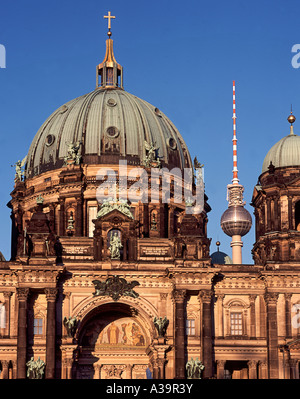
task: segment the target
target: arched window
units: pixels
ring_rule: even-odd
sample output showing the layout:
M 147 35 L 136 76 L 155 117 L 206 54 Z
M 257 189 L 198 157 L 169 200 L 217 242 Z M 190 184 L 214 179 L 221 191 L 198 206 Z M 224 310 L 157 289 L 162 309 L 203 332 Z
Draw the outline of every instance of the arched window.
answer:
M 298 231 L 300 231 L 300 201 L 297 201 L 295 205 L 295 229 Z
M 5 328 L 6 324 L 6 316 L 5 307 L 3 303 L 0 303 L 0 328 Z
M 247 322 L 249 305 L 243 301 L 239 299 L 231 299 L 228 303 L 224 305 L 226 321 L 226 331 L 227 329 L 226 335 L 231 337 L 242 336 L 247 336 Z

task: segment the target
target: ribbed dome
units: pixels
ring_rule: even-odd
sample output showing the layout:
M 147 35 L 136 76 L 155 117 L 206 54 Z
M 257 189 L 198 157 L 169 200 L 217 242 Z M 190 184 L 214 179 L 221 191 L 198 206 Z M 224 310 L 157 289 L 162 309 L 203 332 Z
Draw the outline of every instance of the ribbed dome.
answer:
M 262 173 L 267 172 L 271 161 L 273 166 L 277 168 L 281 167 L 294 166 L 300 166 L 300 136 L 294 134 L 290 134 L 279 141 L 270 149 L 265 158 L 263 164 L 262 169 Z
M 219 251 L 217 251 L 211 254 L 212 265 L 213 264 L 232 264 L 232 260 L 229 255 L 226 254 L 226 253 Z
M 141 165 L 146 155 L 145 142 L 154 143 L 162 165 L 166 165 L 170 169 L 174 167 L 192 167 L 191 159 L 186 146 L 179 132 L 169 119 L 159 110 L 154 106 L 119 88 L 108 89 L 98 88 L 96 90 L 66 103 L 56 110 L 44 123 L 36 134 L 28 152 L 26 170 L 26 178 L 32 177 L 46 171 L 62 167 L 64 158 L 67 154 L 68 144 L 82 141 L 80 152 L 84 164 L 107 164 L 118 163 L 120 159 L 127 159 L 128 164 Z

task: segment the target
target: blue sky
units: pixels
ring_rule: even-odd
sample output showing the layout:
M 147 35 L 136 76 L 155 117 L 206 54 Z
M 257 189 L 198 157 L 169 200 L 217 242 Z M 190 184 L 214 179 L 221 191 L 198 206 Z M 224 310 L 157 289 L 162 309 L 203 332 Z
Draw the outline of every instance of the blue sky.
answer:
M 11 230 L 10 211 L 6 206 L 13 188 L 14 170 L 10 165 L 24 157 L 37 130 L 48 116 L 65 102 L 95 89 L 95 68 L 104 58 L 107 23 L 103 18 L 109 10 L 117 17 L 112 23 L 115 57 L 124 68 L 124 86 L 126 90 L 158 107 L 173 121 L 186 141 L 192 157 L 196 156 L 205 166 L 205 187 L 212 210 L 209 214 L 208 235 L 212 238 L 211 253 L 216 249 L 215 242 L 219 240 L 223 251 L 231 254 L 230 239 L 220 229 L 220 217 L 227 208 L 226 187 L 232 178 L 232 81 L 236 80 L 238 155 L 239 180 L 245 187 L 246 208 L 253 214 L 250 204 L 254 185 L 257 181 L 265 155 L 272 145 L 289 133 L 288 117 L 292 103 L 295 116 L 300 118 L 299 88 L 300 84 L 300 70 L 292 67 L 292 45 L 300 43 L 299 22 L 300 2 L 290 0 L 218 1 L 187 0 L 116 1 L 72 0 L 54 1 L 16 0 L 1 4 L 0 23 L 0 43 L 6 47 L 6 68 L 0 69 L 0 145 L 1 149 L 0 188 L 0 249 L 6 258 L 10 258 L 10 234 Z M 243 263 L 252 263 L 251 249 L 255 238 L 253 226 L 251 232 L 244 238 Z M 296 134 L 300 133 L 300 122 L 293 127 Z

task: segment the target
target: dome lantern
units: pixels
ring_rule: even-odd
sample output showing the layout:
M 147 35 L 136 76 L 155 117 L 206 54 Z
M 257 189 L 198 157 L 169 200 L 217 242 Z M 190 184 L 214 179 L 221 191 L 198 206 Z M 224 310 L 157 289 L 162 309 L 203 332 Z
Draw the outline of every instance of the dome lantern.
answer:
M 293 128 L 293 123 L 295 122 L 296 118 L 293 114 L 292 111 L 292 106 L 291 108 L 291 112 L 288 118 L 287 119 L 290 124 L 291 124 L 290 129 L 290 134 L 293 135 L 294 135 Z
M 112 88 L 119 88 L 123 89 L 123 67 L 116 61 L 113 50 L 113 41 L 111 38 L 112 33 L 111 30 L 111 18 L 115 19 L 115 16 L 111 16 L 111 12 L 109 11 L 107 16 L 103 17 L 108 19 L 108 38 L 106 41 L 106 51 L 104 59 L 101 64 L 96 67 L 96 88 L 103 88 L 107 89 Z

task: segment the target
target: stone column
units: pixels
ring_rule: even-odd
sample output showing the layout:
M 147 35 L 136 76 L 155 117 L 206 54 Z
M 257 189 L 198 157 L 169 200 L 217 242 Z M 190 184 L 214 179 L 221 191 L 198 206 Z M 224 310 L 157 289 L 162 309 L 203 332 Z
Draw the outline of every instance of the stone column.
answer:
M 213 373 L 212 354 L 212 319 L 211 308 L 212 292 L 208 290 L 201 290 L 199 293 L 199 297 L 201 298 L 202 304 L 202 362 L 206 368 L 203 371 L 203 377 L 208 378 L 212 377 Z
M 159 379 L 165 379 L 165 364 L 166 360 L 164 359 L 157 359 L 157 361 L 159 372 Z
M 224 379 L 224 373 L 225 365 L 226 361 L 224 360 L 219 360 L 215 361 L 217 362 L 217 379 Z
M 218 303 L 219 317 L 219 337 L 224 337 L 224 325 L 223 308 L 223 302 L 225 295 L 223 294 L 219 294 L 217 298 Z
M 66 379 L 72 379 L 72 371 L 73 363 L 73 359 L 69 358 L 67 359 L 66 360 Z
M 46 342 L 46 364 L 45 379 L 55 379 L 55 346 L 56 312 L 56 302 L 57 288 L 46 288 L 45 292 L 47 300 L 47 319 Z
M 64 292 L 63 305 L 63 315 L 68 318 L 69 318 L 70 314 L 70 302 L 71 292 Z
M 288 196 L 288 216 L 289 230 L 292 230 L 293 228 L 293 211 L 292 213 L 293 207 L 292 200 L 292 196 Z
M 57 203 L 51 203 L 50 205 L 49 203 L 50 217 L 50 225 L 53 232 L 55 232 L 57 231 L 56 226 L 56 214 L 55 210 L 57 205 Z
M 17 377 L 17 364 L 16 360 L 12 360 L 12 374 L 11 378 L 14 379 L 18 378 Z
M 172 205 L 168 205 L 168 210 L 169 214 L 168 221 L 168 234 L 169 238 L 172 238 L 174 235 L 174 206 Z
M 249 375 L 249 379 L 257 379 L 257 361 L 252 360 L 247 362 Z
M 255 308 L 255 303 L 256 295 L 251 295 L 249 296 L 250 300 L 250 336 L 251 338 L 255 338 L 256 336 L 256 325 Z
M 278 379 L 279 377 L 278 372 L 279 368 L 278 347 L 278 338 L 277 315 L 277 307 L 278 293 L 266 293 L 265 298 L 267 309 L 267 334 L 268 356 L 268 363 L 269 379 Z
M 267 231 L 271 231 L 271 199 L 269 198 L 266 199 L 267 209 Z
M 131 364 L 127 364 L 126 367 L 125 371 L 126 377 L 126 379 L 132 379 L 132 375 L 133 365 Z
M 290 359 L 289 361 L 291 373 L 291 378 L 294 379 L 299 379 L 299 360 L 295 359 Z
M 155 359 L 152 364 L 153 370 L 153 379 L 159 379 L 159 368 L 158 364 L 157 359 Z
M 83 230 L 83 202 L 82 197 L 78 197 L 77 199 L 76 197 L 76 207 L 75 226 L 75 236 L 82 236 Z
M 285 300 L 285 316 L 286 334 L 286 338 L 290 338 L 292 337 L 291 320 L 291 300 L 292 294 L 290 293 L 286 293 L 284 294 Z
M 60 199 L 59 201 L 60 205 L 59 216 L 59 234 L 60 236 L 64 236 L 66 235 L 65 226 L 65 201 L 64 199 Z
M 155 362 L 157 369 L 157 378 L 160 379 L 165 379 L 165 370 L 166 356 L 166 352 L 170 347 L 169 345 L 165 344 L 157 344 L 153 346 L 156 352 L 156 357 Z
M 186 362 L 185 355 L 185 306 L 186 290 L 181 290 L 175 289 L 173 292 L 173 299 L 175 306 L 175 312 L 174 310 L 175 315 L 174 320 L 175 318 L 175 343 L 175 378 L 180 379 L 185 379 L 185 366 Z
M 160 293 L 159 311 L 159 314 L 163 317 L 167 315 L 167 301 L 168 293 Z
M 27 344 L 27 301 L 29 292 L 29 288 L 17 288 L 18 308 L 18 326 L 17 349 L 17 379 L 26 379 L 26 366 Z
M 94 379 L 101 379 L 101 369 L 102 365 L 100 364 L 96 364 L 92 367 L 94 367 Z
M 6 336 L 10 336 L 10 300 L 12 293 L 13 292 L 3 292 L 5 300 L 4 304 L 5 310 L 5 330 L 4 335 Z
M 264 361 L 260 361 L 258 362 L 259 370 L 259 379 L 268 379 L 268 374 L 267 363 L 264 359 Z
M 3 360 L 1 361 L 2 365 L 2 379 L 9 379 L 9 360 Z
M 277 196 L 275 197 L 274 198 L 274 229 L 275 231 L 279 231 L 280 229 L 280 214 L 281 210 L 279 202 L 279 197 Z
M 63 345 L 61 348 L 62 353 L 61 370 L 61 379 L 72 379 L 73 360 L 73 356 L 74 350 L 76 347 L 75 345 L 71 345 L 67 344 L 68 345 Z
M 88 236 L 88 226 L 87 209 L 87 201 L 85 198 L 83 201 L 83 236 L 86 237 Z
M 149 208 L 147 203 L 145 204 L 143 204 L 143 227 L 144 237 L 149 237 Z

